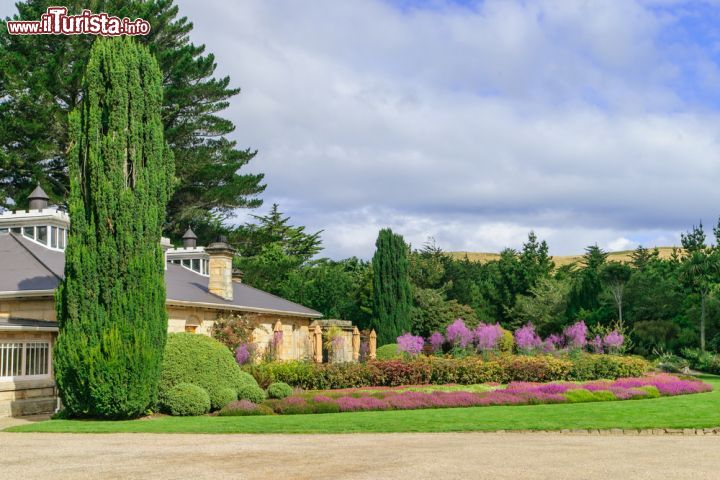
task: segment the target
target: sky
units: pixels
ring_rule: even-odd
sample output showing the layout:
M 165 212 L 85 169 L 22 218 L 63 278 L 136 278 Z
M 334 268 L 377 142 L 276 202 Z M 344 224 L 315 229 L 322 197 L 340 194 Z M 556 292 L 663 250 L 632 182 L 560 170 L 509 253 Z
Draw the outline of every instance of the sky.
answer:
M 463 0 L 241 0 L 179 0 L 180 12 L 194 22 L 191 40 L 216 55 L 218 75 L 228 75 L 242 90 L 224 114 L 238 126 L 232 137 L 240 146 L 259 150 L 246 171 L 266 173 L 265 206 L 253 213 L 265 213 L 274 202 L 297 224 L 323 231 L 325 257 L 372 256 L 378 229 L 390 227 L 417 248 L 432 237 L 443 250 L 498 251 L 506 247 L 519 248 L 533 229 L 555 255 L 578 254 L 594 243 L 607 250 L 679 244 L 680 233 L 700 222 L 713 226 L 720 212 L 720 8 L 719 2 L 656 0 Z M 247 221 L 247 211 L 240 211 L 233 222 Z

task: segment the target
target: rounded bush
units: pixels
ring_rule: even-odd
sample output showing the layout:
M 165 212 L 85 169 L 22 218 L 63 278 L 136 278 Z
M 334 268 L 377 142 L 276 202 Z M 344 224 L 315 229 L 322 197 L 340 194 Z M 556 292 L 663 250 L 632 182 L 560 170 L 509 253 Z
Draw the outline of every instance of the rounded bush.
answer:
M 210 397 L 211 406 L 213 410 L 221 408 L 227 403 L 229 398 L 228 389 L 238 393 L 241 388 L 249 386 L 259 388 L 253 377 L 241 371 L 231 353 L 223 344 L 207 336 L 188 333 L 173 333 L 168 335 L 159 384 L 159 402 L 163 403 L 171 388 L 181 383 L 191 383 L 204 389 Z
M 267 393 L 269 398 L 282 399 L 288 397 L 293 394 L 293 389 L 287 383 L 281 382 L 275 382 L 268 386 Z
M 499 350 L 504 353 L 512 353 L 514 346 L 514 338 L 513 333 L 507 330 L 502 329 L 502 335 L 499 340 L 498 345 Z
M 221 405 L 220 409 L 221 408 L 232 402 L 236 401 L 238 397 L 237 390 L 228 387 L 218 390 L 218 401 Z
M 164 411 L 174 416 L 194 416 L 203 415 L 209 412 L 211 404 L 210 398 L 206 390 L 196 385 L 188 383 L 179 383 L 168 390 L 165 395 L 162 403 L 162 407 Z
M 399 359 L 402 357 L 401 353 L 397 349 L 398 345 L 394 343 L 392 344 L 387 344 L 377 348 L 376 353 L 376 360 L 388 360 Z
M 266 392 L 256 385 L 243 385 L 238 391 L 238 400 L 246 400 L 250 401 L 254 403 L 260 403 L 266 399 Z

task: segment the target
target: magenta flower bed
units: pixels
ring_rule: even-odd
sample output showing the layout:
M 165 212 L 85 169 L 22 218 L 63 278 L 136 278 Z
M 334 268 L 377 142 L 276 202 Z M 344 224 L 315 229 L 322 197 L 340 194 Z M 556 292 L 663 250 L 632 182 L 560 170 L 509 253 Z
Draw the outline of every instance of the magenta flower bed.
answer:
M 626 400 L 707 392 L 712 389 L 710 385 L 693 379 L 683 379 L 667 374 L 657 374 L 643 377 L 618 379 L 613 381 L 596 381 L 581 383 L 548 383 L 512 382 L 504 388 L 478 393 L 459 391 L 436 391 L 432 392 L 400 391 L 395 388 L 369 389 L 347 389 L 340 391 L 327 392 L 329 395 L 317 394 L 309 398 L 297 395 L 270 404 L 274 411 L 279 414 L 387 410 L 398 410 L 503 405 L 525 405 L 612 400 Z

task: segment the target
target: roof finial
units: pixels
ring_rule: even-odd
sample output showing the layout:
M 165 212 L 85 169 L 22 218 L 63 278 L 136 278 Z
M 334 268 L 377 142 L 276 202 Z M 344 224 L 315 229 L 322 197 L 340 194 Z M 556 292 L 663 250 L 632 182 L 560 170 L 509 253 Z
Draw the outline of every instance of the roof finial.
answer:
M 183 242 L 183 248 L 192 248 L 196 247 L 197 243 L 197 237 L 190 227 L 184 234 L 182 238 Z
M 29 209 L 34 210 L 41 210 L 47 207 L 49 202 L 49 198 L 38 182 L 36 187 L 28 197 L 29 203 Z

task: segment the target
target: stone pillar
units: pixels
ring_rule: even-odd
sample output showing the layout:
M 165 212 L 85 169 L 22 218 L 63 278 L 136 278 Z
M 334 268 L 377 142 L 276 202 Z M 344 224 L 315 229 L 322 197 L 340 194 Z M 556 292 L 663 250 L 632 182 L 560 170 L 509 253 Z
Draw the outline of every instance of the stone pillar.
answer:
M 316 325 L 313 334 L 313 356 L 316 363 L 322 363 L 323 359 L 322 344 L 322 331 L 319 325 Z
M 283 349 L 282 348 L 284 341 L 284 337 L 282 324 L 280 320 L 277 320 L 274 326 L 273 332 L 273 336 L 274 346 L 275 351 L 273 352 L 276 360 L 282 360 Z
M 360 344 L 360 333 L 357 327 L 355 326 L 352 333 L 352 358 L 354 362 L 359 362 Z
M 209 256 L 209 275 L 208 290 L 212 293 L 226 300 L 233 300 L 232 265 L 232 261 L 236 250 L 229 245 L 224 237 L 220 237 L 216 242 L 210 244 L 205 250 Z
M 376 333 L 373 328 L 370 334 L 369 339 L 369 358 L 374 360 L 375 358 L 376 360 L 377 341 L 377 337 Z

